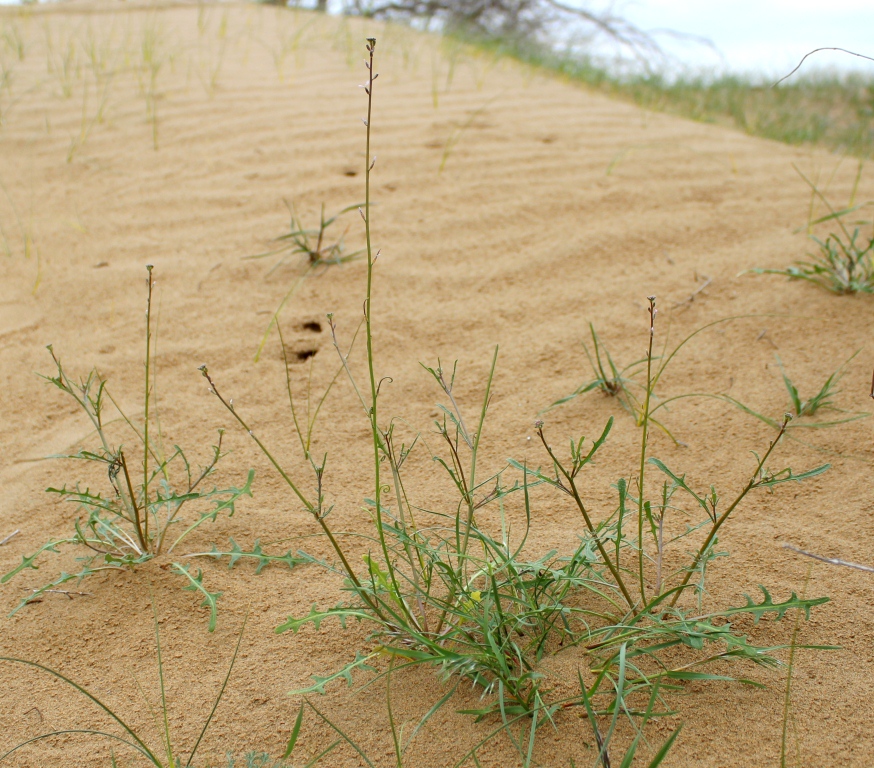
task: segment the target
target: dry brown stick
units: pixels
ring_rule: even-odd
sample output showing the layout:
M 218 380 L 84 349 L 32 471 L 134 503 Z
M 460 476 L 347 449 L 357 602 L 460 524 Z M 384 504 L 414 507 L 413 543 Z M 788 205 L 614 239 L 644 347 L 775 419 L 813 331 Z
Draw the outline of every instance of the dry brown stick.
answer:
M 70 599 L 72 600 L 74 596 L 93 596 L 92 593 L 55 589 L 46 589 L 48 590 L 43 590 L 41 594 L 54 593 L 66 595 Z M 41 590 L 35 589 L 29 590 L 35 593 L 39 592 Z M 34 603 L 39 601 L 30 601 Z
M 784 548 L 788 549 L 800 554 L 822 562 L 851 568 L 867 572 L 874 573 L 874 567 L 853 563 L 834 558 L 830 558 L 805 551 L 788 544 L 783 544 Z
M 675 303 L 672 308 L 674 309 L 693 303 L 696 297 L 712 283 L 712 278 L 706 277 L 705 282 L 688 296 L 685 300 Z
M 10 534 L 0 541 L 0 546 L 1 546 L 9 542 L 13 538 L 20 533 L 20 529 L 14 531 Z
M 768 342 L 774 349 L 778 349 L 778 346 L 774 342 L 768 335 L 768 328 L 762 330 L 760 334 L 757 336 L 756 341 L 764 340 Z

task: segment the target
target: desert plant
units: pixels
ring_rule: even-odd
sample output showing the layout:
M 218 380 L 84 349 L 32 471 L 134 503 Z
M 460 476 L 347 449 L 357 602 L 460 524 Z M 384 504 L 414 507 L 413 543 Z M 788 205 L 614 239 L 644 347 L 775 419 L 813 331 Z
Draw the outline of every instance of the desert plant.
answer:
M 2 33 L 0 33 L 0 39 L 13 54 L 18 61 L 24 61 L 26 48 L 24 40 L 18 27 L 14 22 L 9 23 L 4 23 Z
M 275 49 L 262 41 L 262 45 L 267 49 L 273 59 L 279 82 L 285 83 L 285 61 L 289 55 L 300 56 L 300 42 L 306 39 L 306 34 L 317 22 L 317 17 L 312 16 L 306 21 L 290 29 L 285 23 L 285 19 L 278 19 L 275 27 L 276 43 Z
M 782 379 L 790 399 L 788 410 L 793 416 L 793 420 L 786 429 L 823 429 L 869 417 L 869 412 L 850 412 L 835 405 L 833 398 L 840 392 L 836 387 L 846 372 L 847 365 L 859 354 L 858 350 L 825 379 L 817 392 L 807 399 L 803 399 L 797 387 L 788 374 L 780 358 L 776 356 Z M 725 394 L 719 394 L 713 396 L 734 405 L 744 412 L 775 428 L 780 429 L 780 422 L 756 410 Z M 845 414 L 839 418 L 828 420 L 812 418 L 820 411 Z
M 154 271 L 149 265 L 145 348 L 144 406 L 142 420 L 137 424 L 127 416 L 113 397 L 104 378 L 95 370 L 77 381 L 67 373 L 52 347 L 48 346 L 57 375 L 42 377 L 70 397 L 88 418 L 100 443 L 96 448 L 58 457 L 79 460 L 100 468 L 109 481 L 111 492 L 95 491 L 78 481 L 74 487 L 48 488 L 48 492 L 75 504 L 81 515 L 74 521 L 72 533 L 67 537 L 50 539 L 0 579 L 3 584 L 25 570 L 38 569 L 41 554 L 48 552 L 59 553 L 61 547 L 71 546 L 84 553 L 78 560 L 79 570 L 72 573 L 62 571 L 58 577 L 34 590 L 13 610 L 13 614 L 42 594 L 74 579 L 80 580 L 100 571 L 131 569 L 164 552 L 169 553 L 204 522 L 214 522 L 220 514 L 233 515 L 238 499 L 250 494 L 254 472 L 250 470 L 244 486 L 206 489 L 202 487 L 225 455 L 222 451 L 222 429 L 208 463 L 197 471 L 182 448 L 177 445 L 167 452 L 154 403 L 155 382 L 152 361 L 154 346 L 151 309 Z M 210 632 L 215 628 L 218 594 L 207 591 L 200 571 L 195 574 L 186 566 L 176 561 L 171 568 L 187 582 L 184 588 L 198 593 L 210 611 Z M 133 450 L 114 442 L 105 415 L 110 401 L 137 441 Z M 198 508 L 192 519 L 182 518 L 183 508 Z
M 218 88 L 228 42 L 228 17 L 226 11 L 222 16 L 217 31 L 217 40 L 214 47 L 211 38 L 207 43 L 206 50 L 198 64 L 197 73 L 205 92 L 210 99 L 214 97 Z M 201 51 L 204 46 L 201 39 Z
M 471 127 L 474 123 L 488 108 L 498 98 L 497 96 L 492 98 L 475 110 L 473 110 L 465 121 L 454 128 L 445 141 L 440 164 L 438 168 L 438 173 L 442 173 L 454 148 L 466 130 Z
M 21 252 L 26 260 L 35 259 L 35 274 L 32 292 L 35 296 L 42 281 L 42 258 L 38 239 L 34 225 L 34 207 L 33 194 L 31 193 L 30 209 L 26 217 L 22 214 L 5 184 L 0 179 L 0 188 L 3 192 L 8 202 L 21 239 Z M 0 223 L 0 237 L 3 241 L 3 249 L 8 257 L 13 253 L 6 231 Z
M 594 378 L 584 382 L 572 392 L 554 402 L 541 411 L 541 415 L 582 395 L 596 390 L 607 396 L 615 398 L 622 408 L 633 417 L 637 427 L 643 427 L 645 421 L 651 423 L 668 435 L 675 444 L 679 442 L 662 420 L 656 418 L 655 414 L 663 408 L 667 411 L 670 404 L 678 400 L 696 397 L 720 397 L 706 393 L 684 393 L 673 396 L 661 396 L 656 393 L 656 388 L 673 360 L 685 346 L 701 333 L 717 325 L 739 319 L 738 317 L 727 317 L 706 324 L 690 333 L 671 348 L 670 343 L 670 334 L 665 334 L 665 340 L 660 354 L 637 359 L 620 368 L 590 321 L 589 328 L 592 344 L 591 351 L 586 341 L 582 342 L 585 354 L 593 373 Z M 647 380 L 641 381 L 645 373 Z
M 811 214 L 808 223 L 808 236 L 817 247 L 817 252 L 807 254 L 810 257 L 784 269 L 754 269 L 749 271 L 755 274 L 781 274 L 793 279 L 805 280 L 836 294 L 874 293 L 874 220 L 860 220 L 848 222 L 847 217 L 866 206 L 853 204 L 863 167 L 861 161 L 848 206 L 837 211 L 822 191 L 795 166 L 798 173 L 811 189 L 812 202 L 816 198 L 829 210 L 827 214 L 814 220 Z M 813 234 L 813 227 L 829 222 L 836 224 L 840 230 L 830 232 L 823 240 Z M 870 230 L 870 234 L 863 234 L 863 230 Z
M 501 734 L 507 733 L 519 752 L 524 756 L 524 766 L 531 765 L 534 742 L 534 731 L 542 713 L 550 720 L 550 714 L 537 711 L 533 718 L 527 713 L 505 718 L 499 726 L 490 731 L 471 748 L 462 753 L 457 761 L 444 758 L 444 765 L 460 768 L 472 761 L 474 765 L 479 766 L 478 751 Z M 386 678 L 385 704 L 394 753 L 394 768 L 405 768 L 407 754 L 425 724 L 453 695 L 460 681 L 456 680 L 448 692 L 436 702 L 416 724 L 405 738 L 405 729 L 397 725 L 392 707 L 391 694 L 391 679 L 394 662 L 393 658 L 387 670 L 364 687 L 370 687 L 377 679 Z M 286 759 L 293 754 L 302 728 L 305 712 L 311 711 L 339 737 L 305 764 L 308 766 L 315 765 L 341 745 L 346 744 L 371 768 L 375 768 L 375 764 L 360 745 L 342 728 L 337 725 L 308 698 L 304 696 L 284 755 Z M 609 750 L 618 718 L 618 710 L 614 712 L 609 730 L 603 736 L 595 720 L 595 716 L 586 694 L 586 690 L 580 678 L 581 699 L 585 704 L 589 720 L 593 727 L 599 752 L 594 764 L 610 765 Z M 681 730 L 680 725 L 655 753 L 647 764 L 648 768 L 657 768 L 663 761 Z M 644 731 L 640 730 L 622 755 L 620 765 L 624 768 L 630 768 L 642 739 Z M 521 745 L 512 732 L 513 727 L 524 721 L 530 720 L 528 745 Z M 657 685 L 641 718 L 644 725 L 649 719 L 657 699 Z M 573 704 L 578 697 L 571 697 L 561 703 Z M 571 759 L 570 766 L 574 768 L 575 762 Z
M 349 261 L 362 254 L 362 250 L 349 254 L 345 253 L 344 234 L 328 243 L 327 231 L 343 214 L 360 208 L 360 204 L 349 205 L 326 219 L 324 202 L 322 205 L 318 227 L 306 228 L 301 218 L 296 212 L 294 206 L 285 201 L 290 217 L 290 231 L 274 239 L 275 247 L 268 251 L 246 258 L 259 259 L 281 254 L 282 258 L 269 270 L 268 275 L 286 263 L 289 257 L 305 256 L 305 266 L 324 267 Z
M 240 761 L 232 755 L 227 756 L 226 768 L 294 768 L 284 760 L 272 758 L 268 753 L 258 752 L 248 752 Z
M 109 97 L 109 90 L 112 80 L 112 76 L 107 76 L 102 83 L 102 90 L 100 90 L 100 80 L 97 81 L 97 91 L 98 105 L 92 117 L 90 116 L 88 106 L 89 84 L 86 79 L 83 85 L 82 94 L 82 107 L 79 133 L 71 138 L 70 146 L 68 150 L 66 159 L 68 163 L 72 162 L 75 155 L 85 144 L 93 129 L 98 123 L 102 122 L 105 110 Z
M 43 26 L 46 44 L 46 60 L 47 73 L 57 79 L 61 95 L 65 99 L 72 97 L 75 81 L 81 77 L 81 65 L 77 57 L 77 49 L 74 41 L 71 37 L 60 34 L 56 45 L 49 23 L 47 22 Z
M 280 255 L 282 256 L 268 272 L 267 277 L 292 258 L 303 256 L 303 264 L 290 288 L 277 307 L 260 342 L 255 358 L 258 362 L 273 328 L 278 326 L 280 316 L 285 306 L 304 281 L 309 277 L 334 265 L 342 264 L 360 257 L 363 250 L 346 253 L 344 239 L 345 233 L 337 238 L 328 237 L 328 230 L 343 214 L 360 208 L 359 204 L 348 206 L 326 219 L 324 202 L 322 205 L 318 227 L 306 228 L 294 207 L 285 200 L 290 216 L 290 231 L 276 238 L 273 242 L 275 247 L 266 252 L 247 257 L 251 259 L 260 259 Z
M 105 712 L 123 730 L 123 736 L 92 728 L 83 728 L 56 730 L 25 740 L 0 755 L 0 762 L 31 744 L 58 736 L 73 734 L 96 736 L 122 744 L 144 757 L 154 768 L 190 768 L 199 747 L 212 721 L 226 689 L 237 658 L 245 629 L 245 619 L 241 628 L 228 670 L 211 710 L 187 758 L 183 758 L 179 749 L 174 745 L 169 724 L 169 705 L 166 696 L 161 643 L 157 614 L 153 608 L 160 702 L 157 713 L 137 681 L 137 685 L 146 701 L 156 727 L 161 734 L 161 747 L 153 749 L 113 710 L 85 688 L 56 670 L 33 661 L 0 655 L 0 661 L 37 669 L 50 675 L 67 684 Z M 267 763 L 250 761 L 248 765 L 260 768 Z M 113 750 L 112 755 L 112 766 L 118 766 Z
M 797 474 L 789 468 L 773 471 L 767 464 L 790 422 L 788 415 L 761 458 L 757 456 L 746 483 L 726 506 L 713 485 L 701 495 L 680 475 L 650 455 L 649 428 L 655 408 L 653 392 L 663 369 L 685 341 L 661 360 L 654 353 L 656 298 L 650 297 L 645 381 L 641 399 L 641 448 L 637 476 L 617 482 L 619 501 L 614 513 L 604 520 L 595 519 L 582 494 L 578 478 L 603 446 L 612 427 L 612 417 L 595 441 L 571 440 L 569 458 L 562 459 L 547 441 L 542 421 L 535 425 L 552 467 L 546 472 L 515 461 L 497 470 L 483 471 L 479 457 L 498 353 L 496 348 L 473 420 L 455 397 L 456 368 L 424 367 L 446 398 L 435 427 L 446 454 L 434 457 L 457 492 L 445 509 L 422 509 L 409 500 L 404 466 L 417 440 L 404 441 L 397 420 L 384 421 L 378 406 L 383 377 L 377 376 L 372 340 L 374 262 L 370 225 L 371 133 L 375 39 L 367 40 L 368 59 L 364 220 L 367 260 L 367 282 L 364 317 L 368 384 L 360 387 L 347 364 L 347 355 L 339 353 L 370 427 L 373 462 L 373 497 L 367 501 L 374 522 L 361 572 L 351 566 L 353 556 L 329 521 L 323 486 L 326 462 L 310 461 L 318 489 L 313 497 L 284 469 L 227 398 L 220 394 L 207 368 L 201 369 L 215 395 L 253 439 L 327 538 L 340 564 L 320 563 L 344 577 L 348 600 L 335 607 L 288 619 L 276 631 L 293 631 L 328 620 L 360 620 L 372 624 L 377 648 L 295 694 L 322 693 L 331 682 L 347 679 L 386 653 L 403 667 L 423 664 L 437 667 L 448 679 L 467 679 L 482 690 L 483 706 L 467 713 L 500 720 L 496 732 L 507 734 L 526 766 L 532 765 L 537 728 L 570 707 L 584 707 L 599 746 L 599 761 L 607 768 L 617 719 L 625 716 L 637 733 L 621 764 L 630 766 L 646 722 L 665 693 L 687 680 L 728 682 L 736 678 L 700 671 L 716 661 L 743 661 L 767 667 L 776 667 L 775 648 L 757 646 L 732 628 L 735 615 L 784 617 L 788 611 L 808 612 L 828 598 L 800 599 L 794 594 L 777 603 L 763 586 L 761 599 L 712 610 L 703 609 L 705 571 L 717 556 L 718 532 L 751 492 L 815 476 L 828 469 L 828 464 Z M 549 486 L 571 500 L 584 522 L 577 546 L 567 553 L 550 552 L 532 558 L 525 549 L 533 515 L 530 491 L 535 486 Z M 571 699 L 554 699 L 539 666 L 543 656 L 563 652 L 577 652 L 580 665 L 593 669 L 596 678 Z M 525 517 L 521 532 L 512 537 L 506 507 L 509 498 L 518 499 Z M 678 499 L 685 495 L 701 519 L 680 527 Z M 644 478 L 653 466 L 665 477 L 651 498 Z M 484 516 L 486 507 L 498 508 L 494 532 Z M 678 567 L 676 549 L 682 546 L 693 551 Z M 660 762 L 676 736 L 676 731 L 655 755 Z M 504 477 L 515 468 L 521 475 L 512 483 Z M 457 765 L 476 759 L 476 746 Z
M 594 377 L 584 382 L 572 392 L 554 402 L 541 412 L 541 415 L 588 392 L 599 391 L 606 396 L 614 398 L 634 419 L 637 427 L 643 427 L 645 412 L 649 421 L 677 443 L 677 439 L 662 420 L 656 419 L 654 414 L 676 401 L 691 398 L 710 398 L 728 403 L 777 430 L 781 430 L 781 421 L 765 414 L 724 393 L 683 393 L 671 396 L 657 396 L 655 389 L 669 365 L 686 344 L 701 332 L 721 323 L 740 319 L 736 317 L 728 317 L 705 325 L 694 331 L 669 350 L 667 338 L 660 355 L 652 359 L 649 364 L 657 364 L 650 383 L 641 380 L 648 364 L 647 358 L 635 360 L 625 366 L 619 367 L 592 324 L 588 323 L 593 348 L 583 341 L 583 347 Z M 794 417 L 784 428 L 789 433 L 795 430 L 831 427 L 870 416 L 867 412 L 849 412 L 835 406 L 833 398 L 839 391 L 837 386 L 851 361 L 858 355 L 858 350 L 827 377 L 817 392 L 808 399 L 802 399 L 798 389 L 786 371 L 780 358 L 776 358 L 790 401 L 787 411 Z M 829 411 L 844 414 L 841 418 L 826 420 L 812 418 L 820 411 Z M 644 409 L 647 392 L 650 398 L 649 410 Z
M 642 404 L 635 390 L 641 386 L 634 377 L 646 358 L 638 359 L 620 368 L 598 334 L 593 324 L 589 322 L 589 330 L 592 342 L 591 351 L 585 340 L 581 343 L 595 378 L 583 383 L 572 392 L 549 405 L 542 413 L 569 402 L 579 396 L 596 390 L 609 397 L 615 397 L 625 411 L 633 416 L 639 426 Z
M 139 88 L 145 99 L 147 121 L 150 125 L 153 149 L 157 151 L 159 147 L 159 126 L 158 105 L 161 95 L 158 89 L 158 76 L 167 61 L 167 55 L 163 29 L 159 28 L 153 18 L 144 27 L 141 48 L 141 58 L 135 69 L 139 84 Z

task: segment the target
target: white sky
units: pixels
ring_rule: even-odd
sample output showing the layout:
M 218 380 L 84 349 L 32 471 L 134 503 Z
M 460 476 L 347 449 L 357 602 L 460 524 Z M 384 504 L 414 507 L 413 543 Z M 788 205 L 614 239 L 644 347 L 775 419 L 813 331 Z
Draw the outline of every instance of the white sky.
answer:
M 827 46 L 841 47 L 874 57 L 874 0 L 624 0 L 613 5 L 616 11 L 643 29 L 665 28 L 709 38 L 725 56 L 724 68 L 734 71 L 779 75 L 788 73 L 806 53 L 815 48 Z M 855 69 L 874 75 L 874 63 L 836 52 L 821 52 L 807 60 L 805 67 Z M 680 45 L 663 38 L 664 46 L 690 65 L 720 66 L 720 59 L 704 47 L 687 44 Z

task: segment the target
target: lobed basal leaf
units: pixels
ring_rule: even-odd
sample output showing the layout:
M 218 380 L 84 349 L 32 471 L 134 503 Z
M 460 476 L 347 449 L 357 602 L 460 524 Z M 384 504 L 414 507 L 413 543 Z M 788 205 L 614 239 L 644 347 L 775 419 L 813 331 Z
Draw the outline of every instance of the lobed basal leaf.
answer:
M 346 618 L 353 617 L 360 621 L 366 619 L 373 620 L 372 616 L 364 611 L 340 606 L 320 612 L 314 604 L 306 617 L 299 619 L 290 618 L 274 630 L 277 634 L 289 631 L 296 633 L 304 626 L 309 623 L 313 624 L 314 628 L 318 630 L 322 621 L 330 617 L 336 617 L 340 620 L 341 626 L 345 629 Z
M 256 574 L 260 574 L 263 569 L 271 563 L 284 563 L 290 570 L 297 565 L 309 562 L 309 559 L 299 556 L 294 556 L 290 549 L 284 555 L 272 555 L 264 552 L 258 539 L 256 539 L 251 550 L 243 550 L 233 537 L 229 537 L 230 545 L 230 551 L 220 551 L 214 543 L 210 552 L 190 554 L 186 557 L 210 557 L 216 559 L 229 558 L 228 566 L 230 570 L 243 558 L 257 559 Z
M 208 630 L 212 633 L 215 629 L 217 620 L 217 600 L 222 596 L 223 592 L 209 592 L 203 584 L 203 573 L 199 568 L 196 576 L 192 575 L 187 567 L 178 563 L 173 563 L 172 567 L 175 572 L 187 578 L 189 582 L 183 589 L 200 593 L 203 597 L 202 606 L 210 608 L 210 617 Z
M 311 676 L 315 683 L 308 688 L 290 691 L 288 695 L 303 695 L 311 693 L 326 694 L 325 686 L 333 681 L 343 679 L 351 687 L 353 682 L 352 677 L 352 672 L 357 669 L 376 673 L 379 670 L 367 663 L 379 652 L 375 652 L 365 655 L 360 652 L 356 652 L 356 658 L 337 672 L 325 677 L 314 675 Z
M 829 602 L 830 597 L 823 597 L 808 599 L 799 598 L 793 590 L 790 598 L 781 603 L 774 603 L 770 593 L 763 585 L 758 585 L 764 596 L 762 603 L 756 603 L 748 594 L 744 594 L 746 605 L 739 607 L 732 607 L 720 612 L 720 615 L 727 616 L 742 613 L 748 613 L 753 614 L 756 624 L 761 617 L 767 613 L 775 612 L 778 620 L 782 620 L 786 612 L 791 609 L 804 610 L 805 618 L 809 620 L 811 608 Z

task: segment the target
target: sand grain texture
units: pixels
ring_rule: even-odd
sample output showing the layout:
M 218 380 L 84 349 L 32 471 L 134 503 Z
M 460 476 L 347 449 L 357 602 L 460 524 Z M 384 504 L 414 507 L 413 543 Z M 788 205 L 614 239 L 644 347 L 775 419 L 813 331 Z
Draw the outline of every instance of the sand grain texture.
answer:
M 5 253 L 0 255 L 0 536 L 22 529 L 0 552 L 0 573 L 47 539 L 69 532 L 74 514 L 42 489 L 87 479 L 77 463 L 41 459 L 89 440 L 87 421 L 65 398 L 34 375 L 50 373 L 49 342 L 73 373 L 99 368 L 126 409 L 141 409 L 145 263 L 155 264 L 160 416 L 169 439 L 206 455 L 216 427 L 225 426 L 230 450 L 217 481 L 241 482 L 250 466 L 257 471 L 254 497 L 191 541 L 194 552 L 225 542 L 279 541 L 327 556 L 313 524 L 209 393 L 196 367 L 204 362 L 269 445 L 301 470 L 285 401 L 283 364 L 274 333 L 259 363 L 252 359 L 271 314 L 300 270 L 299 261 L 247 260 L 287 230 L 286 198 L 309 220 L 363 200 L 363 37 L 379 37 L 374 135 L 374 239 L 381 253 L 373 302 L 378 375 L 391 376 L 381 408 L 426 435 L 439 397 L 419 363 L 459 359 L 458 399 L 476 409 L 494 345 L 501 345 L 484 461 L 497 469 L 506 457 L 544 462 L 532 438 L 536 413 L 590 375 L 581 344 L 591 319 L 620 361 L 639 358 L 646 345 L 645 296 L 655 294 L 674 339 L 720 317 L 755 315 L 702 333 L 664 379 L 665 392 L 726 392 L 777 418 L 788 405 L 774 352 L 808 394 L 857 349 L 837 403 L 852 412 L 869 409 L 871 298 L 832 296 L 809 285 L 737 273 L 756 266 L 783 266 L 804 255 L 809 194 L 791 164 L 826 181 L 838 202 L 849 194 L 855 163 L 637 109 L 520 66 L 404 30 L 257 6 L 153 7 L 109 4 L 3 10 L 2 60 L 8 76 L 0 92 L 0 219 Z M 217 632 L 208 635 L 204 612 L 161 557 L 131 574 L 103 574 L 78 586 L 88 597 L 50 595 L 0 623 L 0 653 L 38 660 L 83 683 L 159 744 L 133 676 L 157 700 L 150 593 L 161 617 L 172 725 L 183 748 L 194 740 L 225 672 L 244 614 L 250 618 L 232 683 L 198 758 L 204 766 L 255 748 L 281 754 L 298 706 L 285 693 L 337 668 L 368 644 L 362 626 L 274 635 L 284 618 L 338 602 L 338 581 L 312 568 L 255 570 L 199 560 L 211 589 L 223 591 Z M 874 751 L 874 585 L 869 574 L 813 563 L 781 548 L 783 542 L 857 562 L 874 562 L 871 423 L 863 420 L 784 443 L 780 459 L 797 470 L 830 460 L 834 468 L 814 481 L 751 498 L 719 541 L 732 556 L 715 562 L 707 602 L 735 605 L 762 583 L 782 600 L 796 590 L 833 598 L 802 626 L 798 642 L 841 645 L 843 650 L 799 652 L 792 703 L 800 765 L 871 766 Z M 734 669 L 768 687 L 696 685 L 675 701 L 681 713 L 657 724 L 662 738 L 682 719 L 686 728 L 665 766 L 734 768 L 778 765 L 785 670 Z M 655 435 L 654 452 L 697 483 L 738 489 L 773 432 L 765 425 L 715 402 L 689 400 L 665 417 L 685 445 Z M 290 345 L 314 356 L 314 387 L 325 386 L 337 364 L 323 315 L 333 311 L 345 343 L 360 321 L 366 267 L 358 260 L 307 279 L 281 316 Z M 328 496 L 345 531 L 367 530 L 369 431 L 350 385 L 340 380 L 315 433 L 317 449 L 329 451 Z M 0 750 L 48 729 L 103 725 L 101 717 L 56 680 L 0 664 Z M 555 443 L 618 421 L 601 459 L 586 480 L 597 510 L 612 512 L 616 478 L 634 473 L 637 431 L 614 402 L 592 393 L 546 416 Z M 431 721 L 411 752 L 411 766 L 448 766 L 491 728 L 454 712 L 478 701 L 468 689 Z M 317 702 L 357 737 L 380 765 L 393 765 L 380 687 L 355 694 L 338 685 Z M 11 766 L 108 766 L 107 744 L 69 735 L 27 749 L 6 762 Z M 544 732 L 536 757 L 542 766 L 585 765 L 595 759 L 586 723 L 568 714 L 558 735 Z M 582 525 L 562 499 L 541 497 L 531 551 L 566 546 Z M 395 677 L 393 702 L 400 720 L 421 716 L 445 689 L 429 670 Z M 65 555 L 0 587 L 2 614 L 74 558 Z M 410 481 L 417 499 L 446 507 L 446 482 L 436 475 L 423 446 Z M 764 621 L 747 629 L 761 644 L 788 644 L 793 622 Z M 499 741 L 481 752 L 482 766 L 515 766 L 512 750 Z M 362 224 L 354 212 L 340 222 L 350 251 L 363 244 Z M 546 663 L 557 684 L 574 674 L 576 659 L 559 655 Z M 311 724 L 300 745 L 308 755 L 328 743 L 328 732 Z M 303 395 L 308 365 L 292 365 L 293 388 Z M 338 753 L 328 766 L 357 766 L 352 754 Z M 858 199 L 874 198 L 874 180 L 865 176 Z M 360 374 L 364 363 L 360 345 L 350 360 Z

